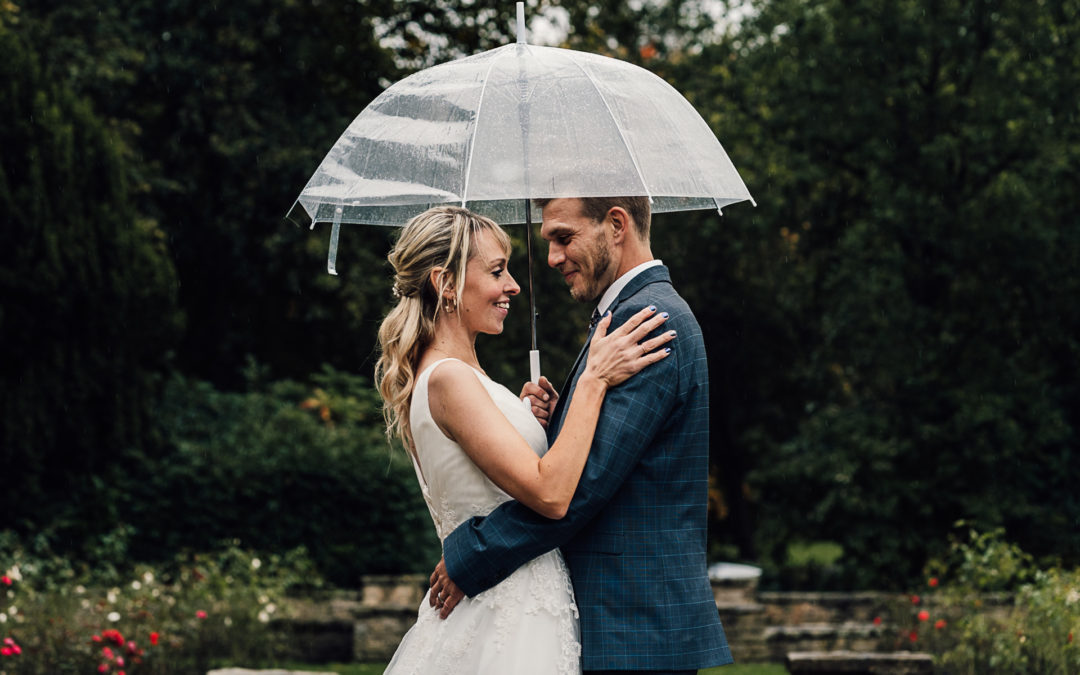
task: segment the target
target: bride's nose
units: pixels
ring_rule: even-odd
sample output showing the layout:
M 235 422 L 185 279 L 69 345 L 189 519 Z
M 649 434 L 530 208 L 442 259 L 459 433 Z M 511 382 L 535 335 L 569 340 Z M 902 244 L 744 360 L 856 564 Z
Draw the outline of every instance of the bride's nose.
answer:
M 512 295 L 517 295 L 520 291 L 520 287 L 516 281 L 508 271 L 506 276 L 507 282 L 506 289 L 504 289 L 507 294 Z

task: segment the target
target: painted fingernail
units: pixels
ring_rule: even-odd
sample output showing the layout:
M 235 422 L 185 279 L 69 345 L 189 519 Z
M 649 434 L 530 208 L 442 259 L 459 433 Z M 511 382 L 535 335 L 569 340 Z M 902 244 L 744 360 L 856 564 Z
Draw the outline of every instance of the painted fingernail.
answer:
M 665 318 L 665 319 L 669 317 L 669 314 L 666 312 L 662 313 L 661 312 L 661 317 Z
M 657 310 L 655 306 L 651 306 L 648 308 L 650 312 Z
M 674 337 L 677 335 L 677 331 L 673 330 L 671 330 L 669 334 L 673 337 Z
M 665 353 L 669 353 L 671 352 L 671 348 L 667 347 L 669 348 L 665 348 Z

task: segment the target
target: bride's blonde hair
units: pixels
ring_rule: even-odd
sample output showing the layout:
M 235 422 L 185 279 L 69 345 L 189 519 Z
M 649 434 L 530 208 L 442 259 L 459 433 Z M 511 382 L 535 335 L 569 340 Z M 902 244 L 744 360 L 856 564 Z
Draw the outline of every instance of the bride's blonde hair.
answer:
M 393 292 L 399 300 L 380 325 L 378 336 L 380 355 L 375 368 L 375 377 L 383 402 L 383 411 L 388 439 L 396 435 L 411 449 L 412 439 L 408 421 L 419 358 L 432 339 L 436 317 L 440 312 L 453 311 L 464 287 L 466 268 L 473 238 L 484 230 L 491 231 L 507 254 L 511 246 L 509 236 L 493 221 L 460 207 L 442 206 L 430 209 L 411 219 L 403 229 L 388 258 L 395 272 Z M 430 282 L 430 272 L 436 268 L 442 268 L 435 285 Z

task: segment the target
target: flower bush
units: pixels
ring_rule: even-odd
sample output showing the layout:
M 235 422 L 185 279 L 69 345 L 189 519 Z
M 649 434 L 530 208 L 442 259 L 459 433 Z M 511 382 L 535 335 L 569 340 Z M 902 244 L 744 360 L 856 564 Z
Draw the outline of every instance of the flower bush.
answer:
M 1040 566 L 1017 546 L 1006 541 L 1002 530 L 983 533 L 968 529 L 964 538 L 955 538 L 945 556 L 928 564 L 927 588 L 895 608 L 893 620 L 900 628 L 895 641 L 896 648 L 909 648 L 935 653 L 939 673 L 985 675 L 1024 673 L 1036 675 L 1080 675 L 1080 651 L 1074 638 L 1080 633 L 1080 569 L 1065 570 L 1053 564 Z
M 115 675 L 162 675 L 203 672 L 218 664 L 274 664 L 284 643 L 274 620 L 288 613 L 287 590 L 301 582 L 306 589 L 320 584 L 303 549 L 284 555 L 260 556 L 233 546 L 213 555 L 186 555 L 158 568 L 140 565 L 130 569 L 122 582 L 101 583 L 103 576 L 111 580 L 114 575 L 77 574 L 61 561 L 38 561 L 19 550 L 1 553 L 0 568 L 8 570 L 0 581 L 0 635 L 4 636 L 0 653 L 0 675 L 8 673 L 61 675 L 68 673 L 109 673 Z M 68 571 L 59 575 L 67 584 L 42 575 L 46 570 L 53 576 L 59 568 Z

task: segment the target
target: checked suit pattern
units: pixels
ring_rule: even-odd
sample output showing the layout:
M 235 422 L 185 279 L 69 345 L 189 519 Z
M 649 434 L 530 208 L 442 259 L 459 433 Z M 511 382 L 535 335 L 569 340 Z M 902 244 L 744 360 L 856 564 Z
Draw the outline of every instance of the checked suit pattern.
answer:
M 588 462 L 566 518 L 553 521 L 511 500 L 486 516 L 468 519 L 444 540 L 444 555 L 449 575 L 469 597 L 496 585 L 527 560 L 560 546 L 569 567 L 580 615 L 584 670 L 689 670 L 727 664 L 732 660 L 705 570 L 708 454 L 708 375 L 701 330 L 687 304 L 674 290 L 667 267 L 655 266 L 633 278 L 612 304 L 613 329 L 645 306 L 653 305 L 671 315 L 660 331 L 677 330 L 671 354 L 607 393 Z M 549 425 L 549 442 L 558 435 L 568 403 L 588 357 L 586 340 Z

